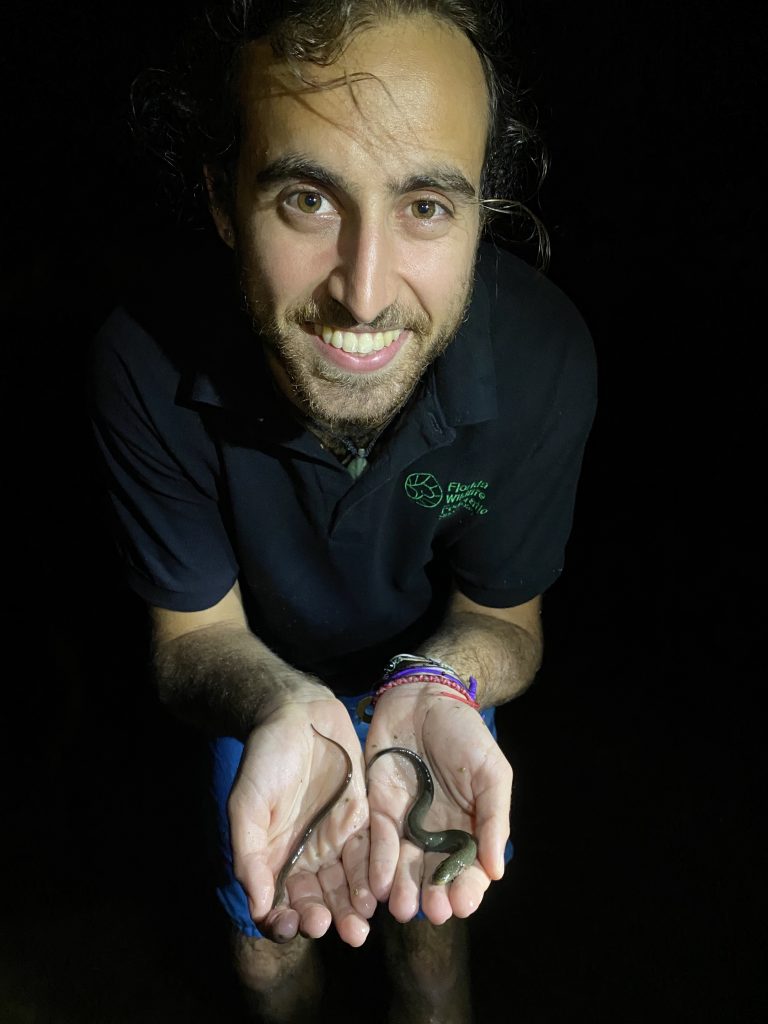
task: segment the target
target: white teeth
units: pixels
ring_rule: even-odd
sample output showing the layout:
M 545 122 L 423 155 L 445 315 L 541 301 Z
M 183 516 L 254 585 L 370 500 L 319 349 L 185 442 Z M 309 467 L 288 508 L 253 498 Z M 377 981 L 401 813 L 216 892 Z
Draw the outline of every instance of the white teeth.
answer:
M 349 353 L 368 354 L 390 346 L 401 333 L 400 329 L 391 330 L 382 332 L 356 334 L 352 332 L 335 330 L 328 326 L 317 324 L 316 333 L 323 338 L 325 343 Z

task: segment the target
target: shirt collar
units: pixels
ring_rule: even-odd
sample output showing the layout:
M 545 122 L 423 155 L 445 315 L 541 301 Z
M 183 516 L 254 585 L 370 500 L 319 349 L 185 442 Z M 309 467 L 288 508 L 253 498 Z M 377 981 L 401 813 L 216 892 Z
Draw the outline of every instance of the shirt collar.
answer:
M 458 426 L 480 423 L 495 418 L 497 414 L 496 381 L 491 332 L 490 299 L 485 273 L 488 262 L 483 263 L 483 247 L 480 247 L 473 294 L 468 312 L 456 336 L 445 351 L 436 361 L 433 368 L 435 377 L 437 399 L 449 425 Z
M 236 415 L 238 419 L 257 426 L 285 420 L 284 403 L 276 392 L 261 343 L 243 313 L 218 324 L 200 346 L 196 367 L 180 382 L 179 395 L 180 402 L 219 408 Z

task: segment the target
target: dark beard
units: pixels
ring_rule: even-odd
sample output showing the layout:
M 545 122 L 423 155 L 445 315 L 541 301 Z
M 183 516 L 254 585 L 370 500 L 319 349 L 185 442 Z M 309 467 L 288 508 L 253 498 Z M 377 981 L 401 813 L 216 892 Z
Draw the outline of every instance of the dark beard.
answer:
M 329 417 L 318 402 L 313 390 L 302 381 L 289 346 L 284 346 L 282 338 L 276 334 L 265 334 L 265 326 L 259 328 L 262 336 L 275 353 L 289 380 L 296 404 L 307 417 L 339 434 L 349 437 L 363 447 L 368 443 L 366 439 L 377 433 L 394 420 L 409 400 L 430 366 L 445 350 L 454 338 L 459 324 L 433 339 L 429 360 L 420 374 L 392 389 L 391 399 L 382 411 L 365 410 L 365 390 L 380 391 L 381 385 L 379 381 L 369 381 L 364 377 L 347 373 L 333 366 L 324 366 L 321 372 L 322 379 L 331 393 L 338 393 L 340 399 L 353 395 L 356 402 L 361 407 L 354 417 L 339 415 Z
M 315 369 L 315 375 L 324 383 L 325 395 L 318 393 L 316 382 L 306 374 L 306 365 L 284 335 L 282 326 L 272 310 L 259 307 L 249 300 L 246 277 L 241 273 L 241 294 L 254 331 L 263 341 L 269 358 L 277 363 L 290 390 L 289 398 L 305 418 L 332 432 L 352 439 L 367 438 L 379 433 L 394 420 L 409 400 L 429 366 L 445 351 L 465 319 L 470 305 L 472 289 L 468 287 L 459 315 L 431 340 L 424 364 L 388 378 L 377 376 L 370 379 L 363 375 L 351 374 L 328 363 Z M 345 308 L 331 299 L 322 306 L 312 300 L 286 311 L 285 321 L 300 326 L 309 323 L 330 323 L 341 329 L 358 326 Z M 419 345 L 428 337 L 432 323 L 426 312 L 407 310 L 393 304 L 368 325 L 373 333 L 405 325 L 413 334 L 412 341 Z M 355 408 L 355 415 L 333 414 L 323 407 L 330 404 L 337 408 Z M 366 402 L 366 390 L 373 398 L 373 402 Z

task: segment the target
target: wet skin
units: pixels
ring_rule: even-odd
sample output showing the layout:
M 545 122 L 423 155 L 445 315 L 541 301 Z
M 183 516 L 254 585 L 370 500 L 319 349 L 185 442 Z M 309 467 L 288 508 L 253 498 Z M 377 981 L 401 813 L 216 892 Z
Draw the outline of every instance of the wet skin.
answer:
M 464 830 L 452 829 L 433 832 L 423 828 L 421 824 L 434 799 L 434 785 L 429 767 L 420 756 L 408 748 L 394 746 L 378 751 L 368 764 L 369 769 L 378 758 L 386 754 L 398 754 L 407 758 L 416 766 L 419 783 L 418 795 L 405 819 L 407 837 L 416 845 L 427 852 L 445 852 L 451 855 L 438 864 L 431 878 L 432 885 L 444 885 L 452 881 L 467 867 L 475 862 L 477 854 L 476 838 Z

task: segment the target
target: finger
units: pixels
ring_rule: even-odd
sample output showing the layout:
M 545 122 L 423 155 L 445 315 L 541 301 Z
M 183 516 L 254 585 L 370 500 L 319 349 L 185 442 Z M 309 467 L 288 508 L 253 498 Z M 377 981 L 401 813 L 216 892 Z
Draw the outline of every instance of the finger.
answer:
M 389 896 L 388 904 L 390 912 L 395 919 L 402 923 L 409 921 L 415 916 L 419 909 L 421 882 L 424 869 L 424 856 L 422 851 L 407 840 L 402 840 L 399 846 L 399 856 Z
M 443 923 L 453 915 L 453 909 L 450 897 L 451 885 L 435 885 L 430 880 L 437 864 L 444 858 L 445 854 L 429 855 L 425 858 L 425 871 L 421 894 L 421 909 L 432 924 L 439 925 Z
M 478 842 L 478 860 L 491 879 L 498 880 L 504 875 L 504 850 L 510 834 L 510 812 L 512 781 L 512 771 L 505 760 L 497 769 L 490 773 L 490 783 L 476 796 L 475 813 L 475 832 Z
M 377 905 L 377 900 L 371 888 L 368 876 L 370 849 L 370 832 L 367 830 L 353 834 L 346 843 L 342 852 L 342 863 L 352 904 L 359 915 L 367 919 L 373 916 Z
M 264 919 L 273 906 L 275 877 L 267 861 L 266 853 L 268 840 L 266 828 L 270 818 L 270 812 L 262 799 L 247 800 L 243 789 L 236 784 L 229 797 L 227 808 L 230 827 L 230 839 L 233 856 L 233 869 L 235 876 L 247 894 L 251 917 L 256 921 Z
M 468 867 L 452 882 L 444 887 L 454 915 L 459 918 L 467 918 L 479 908 L 484 895 L 491 883 L 491 879 L 478 863 Z
M 271 940 L 278 943 L 286 943 L 295 937 L 299 929 L 300 918 L 296 911 L 284 905 L 281 905 L 269 911 L 264 921 L 255 922 L 262 934 Z
M 368 873 L 370 889 L 378 901 L 384 902 L 389 898 L 401 852 L 401 840 L 394 822 L 388 815 L 372 810 L 370 821 L 370 843 Z
M 421 898 L 421 908 L 431 923 L 438 925 L 443 923 L 452 916 L 467 917 L 478 907 L 486 890 L 490 884 L 490 879 L 479 865 L 472 865 L 464 869 L 452 882 L 445 884 L 434 884 L 431 880 L 436 869 L 445 858 L 445 853 L 425 855 L 425 867 Z
M 265 918 L 271 909 L 274 896 L 274 877 L 270 869 L 263 859 L 260 853 L 234 855 L 233 869 L 236 879 L 242 885 L 247 897 L 250 915 L 255 922 Z
M 288 879 L 287 886 L 290 906 L 299 916 L 298 931 L 307 938 L 320 938 L 326 933 L 332 922 L 332 915 L 326 904 L 320 883 L 316 874 L 305 871 L 298 871 Z
M 350 891 L 342 863 L 337 863 L 321 870 L 318 874 L 326 905 L 330 909 L 337 932 L 342 940 L 351 946 L 358 947 L 364 943 L 370 931 L 368 921 L 357 913 L 350 899 Z
M 476 835 L 478 846 L 477 860 L 491 880 L 497 881 L 502 878 L 505 870 L 504 852 L 510 833 L 508 819 L 505 825 L 493 822 L 477 828 Z

